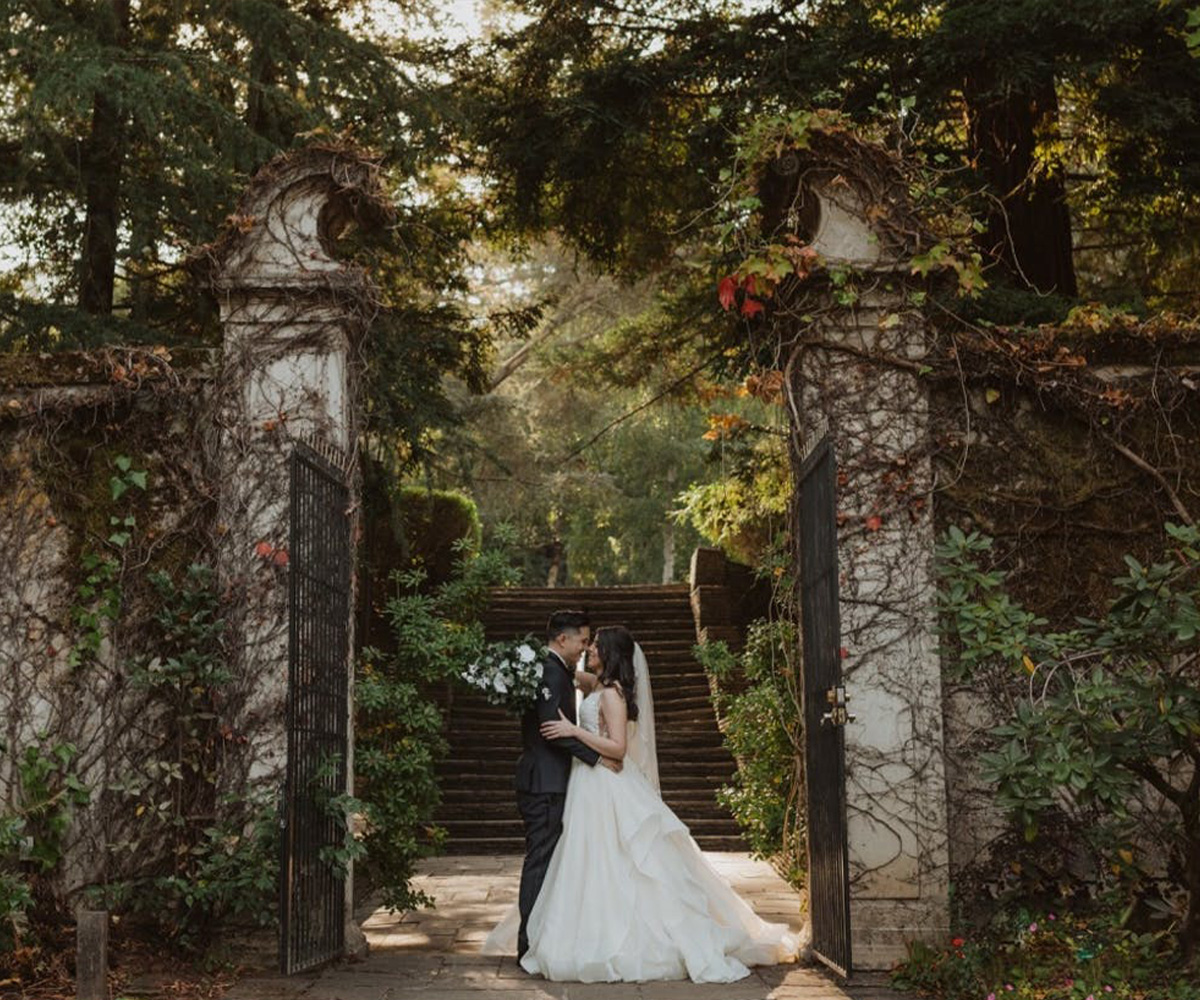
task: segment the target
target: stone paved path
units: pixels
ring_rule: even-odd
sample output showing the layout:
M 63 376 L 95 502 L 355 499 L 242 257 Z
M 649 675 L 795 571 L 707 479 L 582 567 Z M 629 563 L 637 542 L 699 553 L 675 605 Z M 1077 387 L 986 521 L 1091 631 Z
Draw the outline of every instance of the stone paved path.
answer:
M 433 1000 L 479 1000 L 490 995 L 506 1000 L 769 1000 L 900 1000 L 901 995 L 885 987 L 886 977 L 860 975 L 844 986 L 815 967 L 785 966 L 755 969 L 745 981 L 727 985 L 668 982 L 633 984 L 554 983 L 527 975 L 512 958 L 484 957 L 478 953 L 482 940 L 517 896 L 520 857 L 451 856 L 423 862 L 415 884 L 436 898 L 437 908 L 395 915 L 377 911 L 363 923 L 371 953 L 365 961 L 343 963 L 308 976 L 245 979 L 227 994 L 227 1000 L 415 1000 L 427 996 Z M 709 859 L 762 918 L 800 928 L 799 897 L 767 864 L 736 853 L 708 853 Z

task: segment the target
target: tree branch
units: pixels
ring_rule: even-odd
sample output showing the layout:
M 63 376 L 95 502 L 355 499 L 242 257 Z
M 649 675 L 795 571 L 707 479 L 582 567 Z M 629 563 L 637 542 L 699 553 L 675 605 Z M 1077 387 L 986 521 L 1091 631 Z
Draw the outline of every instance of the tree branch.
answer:
M 1104 434 L 1105 438 L 1115 450 L 1134 465 L 1154 478 L 1166 492 L 1176 511 L 1188 526 L 1194 526 L 1195 522 L 1178 495 L 1160 471 L 1140 456 L 1110 436 Z

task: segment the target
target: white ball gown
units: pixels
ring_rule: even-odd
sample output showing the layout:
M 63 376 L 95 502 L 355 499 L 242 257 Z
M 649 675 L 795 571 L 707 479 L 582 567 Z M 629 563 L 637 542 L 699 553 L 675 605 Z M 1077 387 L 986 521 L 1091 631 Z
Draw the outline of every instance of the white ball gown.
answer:
M 574 760 L 564 806 L 564 831 L 554 851 L 545 881 L 529 918 L 529 949 L 520 962 L 525 971 L 558 981 L 599 982 L 690 979 L 695 982 L 732 982 L 749 975 L 748 966 L 793 962 L 800 943 L 785 925 L 763 922 L 709 863 L 683 823 L 663 801 L 644 769 L 628 756 L 620 773 Z M 515 904 L 484 943 L 484 954 L 515 954 L 519 917 Z M 594 733 L 600 732 L 600 690 L 585 697 L 578 710 L 579 725 Z

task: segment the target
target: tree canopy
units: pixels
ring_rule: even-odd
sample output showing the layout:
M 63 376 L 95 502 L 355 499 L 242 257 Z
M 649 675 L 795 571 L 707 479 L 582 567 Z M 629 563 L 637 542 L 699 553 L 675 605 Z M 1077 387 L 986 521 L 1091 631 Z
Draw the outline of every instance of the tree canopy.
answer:
M 827 0 L 746 8 L 716 0 L 665 0 L 643 3 L 532 0 L 516 5 L 527 17 L 480 48 L 461 76 L 473 99 L 472 137 L 478 165 L 492 177 L 495 211 L 515 227 L 560 230 L 589 257 L 628 273 L 642 273 L 669 260 L 714 199 L 738 129 L 756 115 L 821 106 L 835 107 L 856 122 L 884 122 L 896 143 L 945 167 L 949 181 L 986 224 L 979 245 L 1016 286 L 1072 297 L 1079 291 L 1145 300 L 1169 299 L 1193 287 L 1193 226 L 1200 187 L 1200 65 L 1194 57 L 1195 12 L 1182 0 L 1095 0 L 1071 5 L 1038 0 L 999 4 L 970 0 Z

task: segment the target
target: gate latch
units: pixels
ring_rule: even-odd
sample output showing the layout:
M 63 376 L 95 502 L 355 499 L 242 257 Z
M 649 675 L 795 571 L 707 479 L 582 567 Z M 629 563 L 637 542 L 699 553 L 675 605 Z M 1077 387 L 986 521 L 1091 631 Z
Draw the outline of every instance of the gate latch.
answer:
M 823 714 L 821 720 L 822 725 L 828 724 L 836 726 L 843 726 L 850 722 L 855 722 L 857 717 L 847 712 L 847 697 L 845 687 L 841 685 L 827 689 L 826 699 L 831 709 Z

